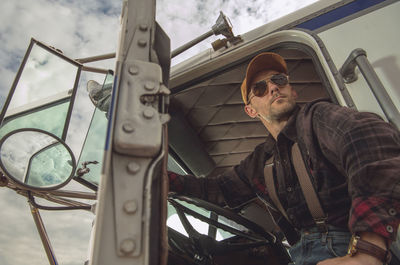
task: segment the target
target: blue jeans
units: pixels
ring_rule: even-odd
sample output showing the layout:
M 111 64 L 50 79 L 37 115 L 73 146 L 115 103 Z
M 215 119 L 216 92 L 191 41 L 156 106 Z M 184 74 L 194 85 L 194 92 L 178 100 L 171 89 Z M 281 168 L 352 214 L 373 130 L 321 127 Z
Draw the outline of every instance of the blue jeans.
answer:
M 320 261 L 331 258 L 346 256 L 349 243 L 351 236 L 350 232 L 346 231 L 342 229 L 329 226 L 328 233 L 321 233 L 315 228 L 307 230 L 303 230 L 301 233 L 301 239 L 294 245 L 290 248 L 289 252 L 295 265 L 314 265 Z

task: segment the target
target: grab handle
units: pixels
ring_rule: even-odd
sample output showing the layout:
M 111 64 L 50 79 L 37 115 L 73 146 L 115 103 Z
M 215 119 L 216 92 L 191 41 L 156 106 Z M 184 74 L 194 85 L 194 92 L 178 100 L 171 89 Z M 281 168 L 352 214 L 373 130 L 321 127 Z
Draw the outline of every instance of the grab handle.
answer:
M 368 62 L 366 51 L 360 48 L 357 48 L 351 52 L 341 68 L 340 72 L 344 79 L 345 83 L 351 83 L 357 80 L 357 76 L 355 72 L 356 65 L 357 66 L 367 82 L 385 115 L 389 122 L 395 125 L 399 130 L 400 126 L 400 114 L 379 78 L 376 73 L 369 61 Z

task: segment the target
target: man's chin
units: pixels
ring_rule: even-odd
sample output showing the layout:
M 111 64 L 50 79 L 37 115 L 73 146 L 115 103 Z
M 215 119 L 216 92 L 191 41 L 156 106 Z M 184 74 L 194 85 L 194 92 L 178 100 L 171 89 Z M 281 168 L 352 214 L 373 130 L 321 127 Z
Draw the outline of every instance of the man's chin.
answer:
M 285 101 L 283 102 L 277 102 L 279 99 L 276 101 L 272 103 L 279 103 L 275 105 L 277 106 L 272 107 L 271 110 L 271 117 L 272 117 L 276 120 L 278 120 L 287 119 L 292 113 L 295 108 L 295 103 L 293 104 L 290 102 Z

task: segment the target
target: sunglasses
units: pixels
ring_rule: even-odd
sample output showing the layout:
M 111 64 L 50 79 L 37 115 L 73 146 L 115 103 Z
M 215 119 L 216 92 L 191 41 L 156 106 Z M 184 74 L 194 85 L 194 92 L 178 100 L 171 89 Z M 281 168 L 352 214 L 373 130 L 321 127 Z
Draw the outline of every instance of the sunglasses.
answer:
M 256 83 L 254 85 L 251 89 L 251 92 L 252 90 L 254 96 L 250 98 L 249 97 L 248 102 L 255 96 L 258 97 L 262 97 L 266 92 L 268 88 L 268 82 L 271 82 L 279 87 L 282 87 L 286 86 L 289 82 L 288 76 L 284 74 L 275 74 L 276 75 L 272 75 L 270 78 L 263 80 L 259 81 Z

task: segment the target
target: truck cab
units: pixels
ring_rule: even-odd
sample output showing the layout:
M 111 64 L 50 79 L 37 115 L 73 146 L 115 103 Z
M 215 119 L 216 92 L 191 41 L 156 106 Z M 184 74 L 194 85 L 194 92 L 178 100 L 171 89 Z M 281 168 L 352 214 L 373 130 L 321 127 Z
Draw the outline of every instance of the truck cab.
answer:
M 200 199 L 176 195 L 168 192 L 167 171 L 210 178 L 214 178 L 236 165 L 253 151 L 256 146 L 264 142 L 268 133 L 262 123 L 245 115 L 240 89 L 248 63 L 256 55 L 262 52 L 276 52 L 287 61 L 290 83 L 297 93 L 299 106 L 316 99 L 324 99 L 356 110 L 374 112 L 398 128 L 400 124 L 399 66 L 397 62 L 400 56 L 397 46 L 400 37 L 392 28 L 399 23 L 400 2 L 396 1 L 323 0 L 239 36 L 225 36 L 212 47 L 170 68 L 169 38 L 154 19 L 154 3 L 130 0 L 124 2 L 121 18 L 120 46 L 116 54 L 116 67 L 112 70 L 91 69 L 85 65 L 85 60 L 76 60 L 69 58 L 56 49 L 36 40 L 32 40 L 0 116 L 0 165 L 5 186 L 28 198 L 30 207 L 50 264 L 58 264 L 38 210 L 84 210 L 95 212 L 88 264 L 249 264 L 290 264 L 291 258 L 287 251 L 289 244 L 275 223 L 279 215 L 273 206 L 257 199 L 233 209 L 211 204 Z M 73 110 L 82 71 L 92 71 L 104 73 L 104 84 L 95 84 L 87 95 L 94 107 L 79 157 L 75 157 L 66 141 L 70 123 L 74 119 Z M 71 181 L 75 181 L 85 186 L 90 192 L 60 190 Z M 53 72 L 43 82 L 34 77 L 42 74 L 37 69 Z M 41 204 L 34 198 L 43 198 L 58 205 Z M 148 15 L 145 19 L 136 12 L 139 8 Z

